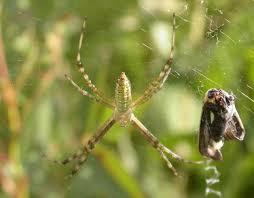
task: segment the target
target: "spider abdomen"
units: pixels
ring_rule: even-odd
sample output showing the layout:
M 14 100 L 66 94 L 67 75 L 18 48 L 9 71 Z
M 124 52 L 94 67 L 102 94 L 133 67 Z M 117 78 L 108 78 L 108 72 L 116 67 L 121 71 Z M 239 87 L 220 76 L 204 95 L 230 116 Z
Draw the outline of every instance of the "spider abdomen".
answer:
M 132 102 L 131 91 L 131 87 L 130 82 L 126 76 L 124 72 L 123 71 L 118 79 L 116 84 L 115 97 L 116 108 L 119 113 L 121 113 L 125 112 L 129 109 Z

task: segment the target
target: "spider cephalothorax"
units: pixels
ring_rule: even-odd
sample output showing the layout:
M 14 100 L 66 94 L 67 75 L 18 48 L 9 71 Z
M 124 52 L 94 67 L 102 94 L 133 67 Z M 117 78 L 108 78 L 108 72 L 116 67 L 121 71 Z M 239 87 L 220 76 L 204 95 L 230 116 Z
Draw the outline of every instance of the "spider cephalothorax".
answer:
M 83 95 L 88 97 L 96 102 L 100 103 L 114 111 L 113 115 L 108 119 L 105 124 L 100 127 L 97 131 L 83 147 L 82 149 L 73 155 L 66 159 L 62 161 L 55 161 L 56 163 L 65 164 L 77 159 L 77 163 L 75 167 L 70 176 L 72 176 L 79 170 L 81 166 L 86 160 L 88 155 L 94 147 L 95 145 L 117 121 L 121 126 L 125 127 L 129 123 L 136 128 L 153 147 L 158 151 L 161 156 L 166 162 L 168 167 L 177 175 L 177 172 L 165 154 L 170 154 L 173 158 L 188 163 L 203 163 L 201 162 L 192 162 L 184 159 L 169 149 L 161 143 L 159 141 L 135 116 L 132 110 L 139 105 L 147 101 L 157 92 L 161 89 L 169 74 L 170 74 L 173 57 L 174 48 L 175 42 L 175 14 L 173 14 L 173 27 L 171 44 L 171 48 L 168 59 L 165 64 L 160 73 L 158 77 L 153 80 L 148 86 L 140 97 L 133 101 L 132 102 L 131 90 L 131 86 L 130 82 L 124 72 L 121 73 L 116 83 L 115 96 L 115 100 L 111 100 L 105 97 L 96 87 L 91 81 L 83 66 L 81 61 L 80 52 L 84 35 L 84 31 L 86 24 L 86 19 L 84 22 L 80 38 L 77 59 L 77 64 L 80 73 L 81 73 L 86 84 L 91 90 L 93 94 L 91 94 L 84 90 L 79 87 L 70 77 L 66 75 L 67 81 L 68 79 L 75 88 Z

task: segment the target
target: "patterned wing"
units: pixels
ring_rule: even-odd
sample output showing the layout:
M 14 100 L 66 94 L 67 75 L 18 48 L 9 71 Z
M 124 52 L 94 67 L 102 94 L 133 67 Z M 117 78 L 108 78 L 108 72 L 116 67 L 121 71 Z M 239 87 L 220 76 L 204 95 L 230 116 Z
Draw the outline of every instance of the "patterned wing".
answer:
M 245 134 L 245 130 L 239 115 L 236 109 L 235 110 L 231 120 L 228 121 L 228 125 L 225 131 L 224 136 L 225 140 L 237 140 L 242 141 L 244 138 Z
M 212 105 L 208 105 L 206 102 L 203 106 L 203 107 L 200 124 L 199 137 L 199 150 L 202 155 L 213 159 L 216 160 L 220 160 L 222 159 L 222 155 L 220 149 L 221 148 L 223 144 L 223 140 L 216 142 L 213 140 L 212 135 L 213 131 L 211 131 L 212 120 L 211 115 L 212 111 L 208 108 Z

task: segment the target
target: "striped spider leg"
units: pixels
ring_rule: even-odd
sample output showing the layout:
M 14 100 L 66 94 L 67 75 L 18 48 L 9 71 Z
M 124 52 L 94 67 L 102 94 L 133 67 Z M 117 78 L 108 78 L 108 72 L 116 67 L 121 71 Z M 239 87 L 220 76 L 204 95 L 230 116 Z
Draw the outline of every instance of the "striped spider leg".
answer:
M 171 71 L 171 67 L 173 60 L 174 51 L 175 45 L 175 33 L 176 25 L 175 18 L 175 14 L 173 14 L 172 36 L 171 43 L 171 47 L 168 59 L 166 63 L 162 69 L 158 77 L 153 80 L 148 86 L 145 90 L 143 94 L 132 103 L 132 108 L 144 103 L 147 101 L 157 92 L 163 87 L 164 83 L 167 79 Z
M 160 154 L 162 158 L 162 159 L 166 161 L 167 165 L 173 172 L 177 177 L 178 173 L 169 160 L 166 155 L 167 154 L 168 154 L 175 159 L 179 161 L 181 161 L 185 163 L 196 164 L 202 164 L 205 162 L 201 161 L 193 161 L 187 160 L 175 153 L 161 143 L 159 141 L 142 123 L 143 122 L 139 121 L 133 114 L 132 120 L 131 118 L 131 123 L 144 137 Z
M 171 47 L 168 60 L 165 65 L 162 69 L 158 77 L 153 80 L 144 91 L 143 95 L 138 98 L 134 101 L 132 101 L 131 90 L 131 86 L 130 82 L 124 72 L 121 73 L 116 83 L 115 96 L 114 102 L 112 102 L 103 95 L 95 86 L 91 81 L 85 71 L 81 62 L 80 55 L 80 49 L 81 49 L 85 26 L 86 26 L 86 19 L 84 22 L 80 38 L 77 59 L 77 63 L 80 73 L 82 74 L 86 84 L 91 90 L 93 94 L 91 94 L 84 90 L 79 87 L 70 77 L 66 75 L 67 80 L 83 95 L 89 98 L 94 101 L 102 104 L 105 106 L 114 110 L 114 112 L 110 119 L 103 124 L 97 131 L 88 141 L 83 147 L 83 148 L 71 156 L 62 161 L 53 161 L 56 163 L 62 164 L 66 164 L 74 160 L 77 160 L 76 165 L 69 176 L 71 177 L 77 173 L 86 160 L 89 154 L 95 146 L 95 145 L 107 132 L 115 123 L 120 123 L 120 126 L 125 127 L 130 123 L 131 123 L 133 127 L 137 129 L 144 137 L 159 153 L 162 158 L 166 163 L 168 167 L 172 170 L 175 175 L 178 175 L 176 170 L 168 159 L 167 154 L 173 158 L 180 161 L 187 163 L 192 163 L 199 164 L 204 162 L 197 161 L 195 162 L 186 160 L 172 151 L 161 143 L 159 141 L 135 116 L 133 110 L 138 106 L 149 100 L 153 95 L 161 89 L 168 76 L 170 73 L 173 60 L 173 56 L 175 41 L 175 14 L 173 14 L 172 36 Z
M 114 105 L 110 99 L 106 98 L 97 88 L 92 82 L 89 77 L 84 68 L 82 63 L 80 53 L 83 41 L 85 29 L 86 27 L 86 18 L 83 23 L 80 37 L 79 42 L 78 51 L 76 59 L 76 64 L 80 73 L 82 75 L 86 85 L 88 86 L 95 95 L 96 96 L 93 96 L 86 91 L 81 89 L 68 75 L 65 75 L 66 79 L 70 81 L 72 85 L 76 87 L 81 94 L 87 96 L 91 99 L 97 101 L 95 102 L 101 103 L 111 108 L 114 108 Z

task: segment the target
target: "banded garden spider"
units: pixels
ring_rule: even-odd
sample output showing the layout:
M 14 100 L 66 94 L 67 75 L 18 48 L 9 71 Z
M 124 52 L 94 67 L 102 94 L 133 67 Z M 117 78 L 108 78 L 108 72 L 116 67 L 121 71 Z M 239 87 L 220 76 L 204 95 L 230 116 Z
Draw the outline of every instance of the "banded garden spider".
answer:
M 62 164 L 64 165 L 77 159 L 77 164 L 69 176 L 71 177 L 76 174 L 87 159 L 88 155 L 92 150 L 97 142 L 101 139 L 116 122 L 119 122 L 122 127 L 126 127 L 127 123 L 131 123 L 144 137 L 159 153 L 163 160 L 165 160 L 168 167 L 172 170 L 175 175 L 179 175 L 176 170 L 171 163 L 166 155 L 168 154 L 177 160 L 187 163 L 201 164 L 203 161 L 198 161 L 194 162 L 186 160 L 177 154 L 172 151 L 161 143 L 159 141 L 142 123 L 142 122 L 138 120 L 133 113 L 133 109 L 149 100 L 153 95 L 161 89 L 168 76 L 170 73 L 173 59 L 173 55 L 175 44 L 175 29 L 176 25 L 175 18 L 175 14 L 173 14 L 172 37 L 171 49 L 169 55 L 169 57 L 165 65 L 162 69 L 158 77 L 156 78 L 150 83 L 141 96 L 132 102 L 131 91 L 131 87 L 130 82 L 124 72 L 121 73 L 116 83 L 115 96 L 115 101 L 113 102 L 102 94 L 91 81 L 88 75 L 85 70 L 81 61 L 80 52 L 82 45 L 84 35 L 84 31 L 86 27 L 86 18 L 84 21 L 79 41 L 78 52 L 76 61 L 80 73 L 81 73 L 86 84 L 91 90 L 94 95 L 93 95 L 82 89 L 67 75 L 65 75 L 66 79 L 83 95 L 98 103 L 100 103 L 114 111 L 113 115 L 105 122 L 89 140 L 83 147 L 83 148 L 71 156 L 62 161 L 54 160 L 55 163 Z

